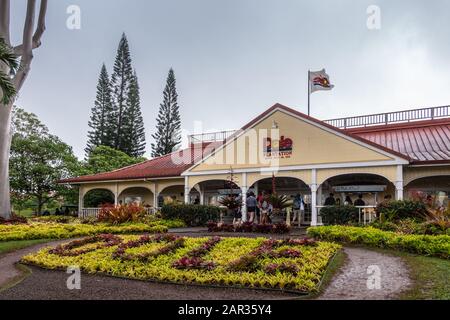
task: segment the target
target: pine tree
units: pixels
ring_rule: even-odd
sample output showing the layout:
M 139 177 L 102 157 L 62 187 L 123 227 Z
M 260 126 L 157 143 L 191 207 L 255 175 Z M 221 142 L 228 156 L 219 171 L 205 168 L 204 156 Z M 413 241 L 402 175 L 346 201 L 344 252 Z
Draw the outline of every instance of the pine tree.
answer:
M 122 135 L 125 141 L 126 145 L 124 150 L 122 150 L 130 156 L 135 157 L 141 157 L 145 152 L 145 148 L 146 144 L 145 139 L 145 132 L 143 119 L 140 104 L 140 91 L 137 74 L 135 72 L 131 83 L 127 103 L 127 108 L 124 114 Z
M 181 122 L 177 100 L 178 96 L 176 90 L 176 81 L 173 69 L 170 69 L 167 79 L 167 83 L 163 95 L 163 102 L 160 106 L 157 121 L 156 133 L 152 135 L 152 136 L 156 143 L 152 143 L 152 157 L 156 157 L 168 154 L 174 151 L 178 147 L 181 142 Z
M 129 102 L 128 101 L 130 93 L 130 88 L 133 78 L 133 73 L 131 57 L 129 47 L 128 41 L 125 34 L 123 34 L 118 47 L 117 54 L 111 79 L 112 92 L 114 108 L 114 115 L 116 120 L 115 127 L 115 134 L 113 147 L 118 150 L 126 152 L 128 148 L 127 143 L 130 139 L 124 133 L 124 128 L 126 120 L 125 116 Z
M 91 130 L 88 133 L 88 139 L 87 146 L 85 150 L 87 156 L 98 146 L 102 145 L 111 147 L 114 143 L 115 133 L 115 121 L 113 112 L 113 108 L 109 76 L 105 65 L 103 64 L 100 74 L 97 87 L 97 93 L 93 108 L 91 110 L 91 117 L 88 124 Z

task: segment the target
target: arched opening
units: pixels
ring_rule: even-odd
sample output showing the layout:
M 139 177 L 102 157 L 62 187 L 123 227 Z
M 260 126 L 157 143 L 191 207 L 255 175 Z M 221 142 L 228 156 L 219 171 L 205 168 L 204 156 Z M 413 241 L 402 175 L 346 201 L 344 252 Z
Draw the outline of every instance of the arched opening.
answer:
M 209 180 L 198 183 L 198 188 L 201 192 L 201 195 L 198 191 L 197 188 L 193 188 L 190 194 L 190 198 L 196 201 L 200 200 L 200 202 L 206 205 L 211 205 L 220 206 L 219 202 L 222 197 L 233 194 L 238 195 L 242 193 L 241 188 L 235 183 L 230 181 L 224 180 Z M 200 197 L 199 199 L 195 198 L 198 196 Z M 203 199 L 200 198 L 203 197 Z
M 425 198 L 430 195 L 437 201 L 440 206 L 449 206 L 450 186 L 450 176 L 431 176 L 429 177 L 425 177 L 414 180 L 407 185 L 405 189 L 406 193 L 406 197 L 409 199 L 413 199 L 420 195 L 421 198 Z
M 318 204 L 324 206 L 332 193 L 337 204 L 343 204 L 349 199 L 352 205 L 357 199 L 361 198 L 363 202 L 366 206 L 375 206 L 382 201 L 386 195 L 390 195 L 394 200 L 396 191 L 394 184 L 384 177 L 374 174 L 347 174 L 335 176 L 327 179 L 320 187 L 318 193 Z
M 285 195 L 291 204 L 298 194 L 303 201 L 303 207 L 304 211 L 301 216 L 300 224 L 310 224 L 311 222 L 312 203 L 311 190 L 309 186 L 303 181 L 297 178 L 291 177 L 268 177 L 257 181 L 250 187 L 249 192 L 253 192 L 257 196 L 265 194 L 270 194 L 275 192 L 279 195 Z M 290 218 L 294 218 L 293 214 Z M 296 218 L 295 221 L 299 221 Z
M 118 197 L 118 204 L 131 204 L 142 205 L 148 207 L 153 206 L 153 193 L 149 189 L 142 187 L 131 187 L 133 188 L 128 188 L 122 191 Z
M 157 207 L 161 207 L 165 204 L 170 204 L 183 203 L 184 201 L 184 185 L 173 185 L 175 186 L 170 186 L 165 188 L 159 192 L 157 200 Z
M 107 189 L 94 189 L 89 191 L 84 195 L 83 200 L 83 207 L 86 208 L 98 208 L 105 204 L 114 204 L 115 200 L 115 198 L 114 193 Z

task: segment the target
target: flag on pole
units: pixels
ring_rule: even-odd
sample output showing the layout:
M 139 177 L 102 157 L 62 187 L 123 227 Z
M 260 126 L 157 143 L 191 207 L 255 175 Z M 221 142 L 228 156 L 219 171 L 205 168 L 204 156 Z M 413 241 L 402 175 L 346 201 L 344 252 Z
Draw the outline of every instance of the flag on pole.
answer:
M 317 91 L 328 90 L 332 90 L 335 86 L 330 83 L 329 76 L 326 72 L 324 68 L 320 71 L 314 72 L 309 72 L 309 77 L 310 93 L 316 92 Z

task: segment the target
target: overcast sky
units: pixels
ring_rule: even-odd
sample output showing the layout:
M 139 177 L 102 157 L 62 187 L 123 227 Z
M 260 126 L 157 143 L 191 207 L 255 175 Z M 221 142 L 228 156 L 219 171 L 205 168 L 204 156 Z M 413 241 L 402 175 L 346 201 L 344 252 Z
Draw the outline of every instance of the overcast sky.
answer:
M 149 156 L 151 139 L 168 69 L 173 66 L 176 75 L 183 126 L 186 131 L 193 131 L 194 121 L 202 121 L 205 131 L 239 128 L 254 117 L 278 101 L 305 113 L 307 102 L 307 71 L 326 68 L 335 87 L 334 91 L 314 93 L 312 97 L 312 116 L 322 119 L 450 104 L 450 66 L 448 58 L 450 51 L 450 2 L 446 0 L 384 0 L 325 0 L 311 1 L 289 0 L 82 0 L 50 0 L 46 31 L 42 47 L 36 50 L 31 74 L 21 92 L 17 104 L 27 110 L 36 113 L 51 131 L 73 147 L 77 156 L 83 158 L 90 113 L 95 97 L 98 75 L 103 61 L 111 72 L 118 43 L 123 31 L 128 35 L 134 66 L 140 79 L 142 107 L 147 135 L 147 156 Z M 14 0 L 12 19 L 13 40 L 20 41 L 26 0 Z M 81 30 L 70 30 L 66 27 L 67 9 L 71 4 L 81 7 Z M 367 7 L 377 5 L 381 10 L 381 30 L 369 30 L 367 26 Z

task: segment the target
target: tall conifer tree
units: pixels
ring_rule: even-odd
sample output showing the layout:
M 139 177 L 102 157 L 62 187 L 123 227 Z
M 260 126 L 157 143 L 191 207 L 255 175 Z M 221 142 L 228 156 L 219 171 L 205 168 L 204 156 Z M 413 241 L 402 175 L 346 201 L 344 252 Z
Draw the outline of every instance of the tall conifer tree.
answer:
M 144 123 L 141 111 L 140 102 L 140 90 L 136 71 L 131 82 L 127 104 L 127 108 L 124 114 L 124 128 L 122 132 L 126 144 L 124 152 L 133 157 L 141 157 L 145 152 L 145 148 L 146 144 L 145 139 L 145 132 Z
M 93 107 L 91 111 L 91 117 L 88 124 L 90 128 L 88 135 L 88 139 L 87 146 L 85 150 L 87 156 L 98 146 L 103 145 L 113 147 L 115 140 L 115 120 L 113 112 L 113 108 L 109 76 L 105 65 L 103 64 L 98 81 L 96 99 Z
M 177 100 L 178 97 L 176 89 L 176 81 L 173 69 L 170 68 L 165 89 L 163 93 L 163 101 L 160 105 L 159 111 L 157 119 L 156 133 L 152 135 L 152 136 L 156 143 L 152 143 L 152 157 L 156 157 L 168 154 L 176 150 L 179 146 L 181 142 L 181 122 L 178 103 Z
M 128 148 L 127 144 L 129 139 L 124 132 L 126 125 L 126 117 L 125 117 L 129 103 L 130 89 L 133 78 L 132 62 L 129 47 L 128 41 L 125 34 L 123 34 L 118 47 L 117 54 L 111 79 L 112 93 L 116 123 L 114 145 L 113 147 L 118 150 L 126 152 Z

